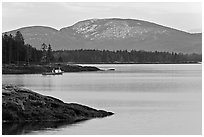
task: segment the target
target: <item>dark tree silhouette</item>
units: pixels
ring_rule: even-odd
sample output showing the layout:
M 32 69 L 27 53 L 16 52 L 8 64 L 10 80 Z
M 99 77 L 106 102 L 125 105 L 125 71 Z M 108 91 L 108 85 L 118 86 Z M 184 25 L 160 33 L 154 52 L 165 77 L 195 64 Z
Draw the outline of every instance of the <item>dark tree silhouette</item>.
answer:
M 118 50 L 118 51 L 98 50 L 85 50 L 79 49 L 81 50 L 64 50 L 54 51 L 53 55 L 54 53 L 55 58 L 62 58 L 64 62 L 86 63 L 180 63 L 197 62 L 201 62 L 202 60 L 202 55 L 198 54 L 186 54 L 170 52 L 165 52 L 153 51 L 155 52 L 149 51 L 138 51 L 134 50 L 130 51 L 124 50 L 125 51 Z
M 2 63 L 4 64 L 8 64 L 12 63 L 14 64 L 25 63 L 23 64 L 27 63 L 29 64 L 30 62 L 35 63 L 39 62 L 41 58 L 42 54 L 42 51 L 32 47 L 32 46 L 27 44 L 25 45 L 24 39 L 21 33 L 18 31 L 15 36 L 9 35 L 6 34 L 6 33 L 2 35 Z
M 44 42 L 41 46 L 42 52 L 43 54 L 41 59 L 41 63 L 47 63 L 47 46 Z
M 21 49 L 24 48 L 24 39 L 20 31 L 17 31 L 15 37 L 14 37 L 16 45 L 16 52 L 17 50 L 16 55 L 17 59 L 17 63 L 18 65 L 20 60 L 21 62 L 23 58 L 26 58 L 24 56 L 26 55 L 24 50 Z
M 53 62 L 54 61 L 54 57 L 52 52 L 52 48 L 50 44 L 49 45 L 47 51 L 47 63 Z

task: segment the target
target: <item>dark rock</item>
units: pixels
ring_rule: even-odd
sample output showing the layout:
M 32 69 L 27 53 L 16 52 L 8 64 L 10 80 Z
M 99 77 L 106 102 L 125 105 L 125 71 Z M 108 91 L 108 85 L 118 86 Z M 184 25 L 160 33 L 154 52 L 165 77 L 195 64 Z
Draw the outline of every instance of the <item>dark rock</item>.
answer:
M 66 121 L 70 123 L 73 123 L 77 121 L 85 120 L 98 117 L 104 117 L 109 116 L 114 114 L 112 112 L 108 112 L 101 110 L 97 110 L 83 105 L 72 103 L 65 103 L 62 101 L 53 97 L 47 96 L 42 95 L 27 89 L 11 85 L 3 85 L 2 88 L 2 121 L 5 122 L 23 122 L 44 121 Z

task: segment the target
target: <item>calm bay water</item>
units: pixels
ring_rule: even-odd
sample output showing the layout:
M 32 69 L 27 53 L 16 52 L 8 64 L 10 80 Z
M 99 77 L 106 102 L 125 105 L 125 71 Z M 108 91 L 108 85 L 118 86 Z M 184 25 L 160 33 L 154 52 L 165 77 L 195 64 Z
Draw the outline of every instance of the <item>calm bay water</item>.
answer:
M 174 65 L 170 64 L 124 64 L 120 65 L 106 64 L 93 64 L 89 66 L 95 66 L 104 69 L 113 68 L 117 69 L 114 71 L 92 72 L 66 73 L 60 76 L 43 76 L 38 74 L 22 75 L 3 75 L 2 80 L 4 84 L 13 84 L 20 85 L 45 95 L 53 96 L 62 100 L 65 102 L 73 102 L 87 105 L 94 108 L 107 110 L 115 113 L 115 115 L 106 118 L 90 120 L 70 125 L 63 123 L 39 123 L 35 123 L 24 125 L 3 125 L 3 130 L 15 134 L 97 134 L 146 134 L 201 134 L 202 126 L 202 64 L 178 64 Z

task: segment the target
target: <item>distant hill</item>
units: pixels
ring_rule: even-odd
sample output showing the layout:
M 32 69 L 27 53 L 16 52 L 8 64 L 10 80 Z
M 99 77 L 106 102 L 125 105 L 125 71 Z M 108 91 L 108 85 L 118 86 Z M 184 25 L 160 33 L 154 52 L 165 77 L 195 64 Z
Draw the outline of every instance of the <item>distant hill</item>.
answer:
M 53 29 L 54 28 L 40 26 L 26 27 L 11 31 L 6 33 L 15 34 L 19 30 L 23 35 L 26 43 L 30 44 L 36 48 L 40 49 L 42 43 L 51 44 L 54 50 L 67 49 L 89 49 L 122 50 L 133 50 L 158 51 L 178 52 L 187 53 L 202 53 L 202 33 L 193 34 L 160 25 L 146 21 L 129 19 L 123 19 L 114 18 L 110 19 L 93 19 L 81 21 L 71 26 L 63 28 L 59 30 Z

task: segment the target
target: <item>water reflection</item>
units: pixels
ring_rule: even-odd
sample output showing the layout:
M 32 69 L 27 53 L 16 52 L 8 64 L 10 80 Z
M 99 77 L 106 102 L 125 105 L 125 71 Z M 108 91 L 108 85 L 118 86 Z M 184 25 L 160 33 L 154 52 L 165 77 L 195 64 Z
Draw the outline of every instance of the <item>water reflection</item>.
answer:
M 43 122 L 30 122 L 18 123 L 20 122 L 12 123 L 2 123 L 2 134 L 5 135 L 17 135 L 26 134 L 30 133 L 34 131 L 46 130 L 46 131 L 50 130 L 54 130 L 62 128 L 69 126 L 73 126 L 74 124 L 79 123 L 86 122 L 84 121 L 80 121 L 73 123 L 68 122 L 64 121 L 45 121 Z

